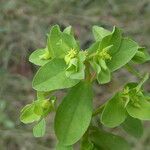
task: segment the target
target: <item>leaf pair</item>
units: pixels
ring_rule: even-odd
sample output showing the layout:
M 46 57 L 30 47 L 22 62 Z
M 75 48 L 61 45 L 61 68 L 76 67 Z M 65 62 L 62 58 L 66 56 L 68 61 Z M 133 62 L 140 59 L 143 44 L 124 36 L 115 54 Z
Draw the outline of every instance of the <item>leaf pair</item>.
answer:
M 64 57 L 70 49 L 74 49 L 79 50 L 79 47 L 77 43 L 72 34 L 71 29 L 72 31 L 71 27 L 66 28 L 63 33 L 62 31 L 61 31 L 58 25 L 56 25 L 52 27 L 49 34 L 47 34 L 47 43 L 46 48 L 40 49 L 38 49 L 31 54 L 28 60 L 36 65 L 42 66 L 51 60 L 51 59 L 56 58 L 64 58 Z
M 115 26 L 112 33 L 111 31 L 110 33 L 110 31 L 103 28 L 104 27 L 93 26 L 93 31 L 92 29 L 94 37 L 96 41 L 102 41 L 103 38 L 109 36 L 110 36 L 110 38 L 115 30 Z M 150 56 L 146 49 L 143 47 L 139 47 L 138 50 L 135 55 L 132 59 L 133 62 L 138 63 L 142 63 L 146 62 L 150 60 Z M 117 40 L 115 41 L 119 41 L 120 40 L 120 36 L 119 36 L 116 34 L 115 33 L 116 37 L 114 39 L 116 38 Z M 116 50 L 117 52 L 117 47 Z
M 79 52 L 79 47 L 71 32 L 71 27 L 66 28 L 63 33 L 62 31 L 61 33 L 59 26 L 55 25 L 57 26 L 53 26 L 48 36 L 47 48 L 51 56 L 51 59 L 46 60 L 38 59 L 41 58 L 41 53 L 43 56 L 43 51 L 41 50 L 36 51 L 31 54 L 30 59 L 30 61 L 34 63 L 42 66 L 39 70 L 35 76 L 33 80 L 33 88 L 37 90 L 38 91 L 48 91 L 60 89 L 67 88 L 71 87 L 75 85 L 80 81 L 78 80 L 84 79 L 85 73 L 84 74 L 85 67 L 84 63 L 86 56 L 87 55 L 83 52 Z M 74 57 L 74 53 L 72 56 L 72 51 L 78 52 L 76 53 Z
M 124 122 L 128 115 L 129 115 L 134 118 L 136 118 L 142 120 L 150 120 L 150 104 L 146 99 L 145 95 L 143 94 L 141 90 L 139 92 L 139 85 L 141 84 L 131 83 L 130 83 L 125 86 L 125 90 L 123 92 L 119 92 L 113 96 L 113 98 L 107 102 L 101 116 L 101 121 L 105 126 L 110 127 L 115 127 L 119 125 Z M 137 90 L 138 88 L 138 92 Z
M 51 60 L 39 69 L 35 76 L 33 80 L 33 88 L 39 91 L 50 91 L 60 89 L 68 88 L 73 86 L 77 84 L 80 80 L 84 78 L 85 74 L 84 69 L 85 71 L 84 59 L 85 61 L 85 53 L 83 52 L 79 52 L 77 58 L 76 62 L 70 62 L 69 66 L 67 68 L 66 62 L 62 59 L 57 59 L 55 58 Z
M 43 117 L 48 116 L 46 115 L 54 109 L 54 102 L 50 100 L 46 99 L 48 100 L 37 100 L 32 103 L 25 106 L 21 111 L 20 119 L 23 123 L 28 124 L 26 123 L 31 123 L 37 121 L 38 121 Z
M 138 49 L 138 44 L 130 39 L 128 38 L 123 38 L 122 35 L 121 31 L 117 28 L 115 26 L 112 32 L 111 32 L 104 29 L 100 27 L 94 26 L 93 29 L 93 33 L 96 40 L 96 43 L 91 46 L 88 50 L 90 55 L 89 57 L 92 56 L 91 63 L 93 68 L 96 72 L 97 74 L 97 78 L 98 82 L 102 84 L 107 83 L 111 80 L 111 72 L 112 72 L 120 68 L 126 64 L 133 58 L 136 53 Z M 96 56 L 98 60 L 102 62 L 103 63 L 98 63 L 94 60 Z

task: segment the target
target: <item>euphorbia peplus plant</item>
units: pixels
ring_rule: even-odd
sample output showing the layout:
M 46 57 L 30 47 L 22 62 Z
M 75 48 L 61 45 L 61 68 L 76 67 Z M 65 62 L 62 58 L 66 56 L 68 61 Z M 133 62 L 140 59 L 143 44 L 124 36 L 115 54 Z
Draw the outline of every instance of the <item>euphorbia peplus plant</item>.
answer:
M 51 112 L 56 112 L 54 123 L 54 127 L 58 142 L 56 149 L 59 150 L 72 150 L 75 143 L 79 141 L 81 142 L 80 150 L 121 150 L 129 150 L 130 147 L 126 141 L 121 137 L 105 131 L 103 127 L 113 128 L 120 126 L 128 133 L 136 137 L 141 137 L 143 128 L 141 121 L 146 120 L 150 120 L 150 97 L 147 92 L 144 91 L 143 86 L 144 82 L 149 78 L 149 74 L 139 74 L 132 66 L 137 63 L 139 64 L 150 60 L 150 57 L 145 48 L 141 47 L 134 41 L 129 38 L 123 37 L 121 30 L 114 26 L 112 33 L 102 27 L 94 26 L 93 31 L 95 41 L 88 49 L 84 50 L 81 49 L 78 43 L 75 39 L 71 27 L 68 27 L 62 32 L 57 24 L 51 28 L 50 33 L 47 34 L 47 44 L 45 48 L 34 51 L 30 56 L 29 61 L 36 65 L 40 66 L 33 80 L 33 87 L 37 92 L 37 98 L 32 103 L 25 106 L 21 111 L 20 120 L 24 123 L 35 123 L 33 130 L 34 137 L 40 137 L 44 135 L 46 126 L 45 119 Z M 102 105 L 95 109 L 93 107 L 93 92 L 92 88 L 93 82 L 98 82 L 101 86 L 111 81 L 112 77 L 112 73 L 123 67 L 139 77 L 139 83 L 132 82 L 125 84 L 125 86 L 107 101 Z M 57 108 L 56 104 L 56 90 L 64 89 L 69 88 L 70 89 Z M 91 120 L 98 116 L 100 124 L 96 124 Z

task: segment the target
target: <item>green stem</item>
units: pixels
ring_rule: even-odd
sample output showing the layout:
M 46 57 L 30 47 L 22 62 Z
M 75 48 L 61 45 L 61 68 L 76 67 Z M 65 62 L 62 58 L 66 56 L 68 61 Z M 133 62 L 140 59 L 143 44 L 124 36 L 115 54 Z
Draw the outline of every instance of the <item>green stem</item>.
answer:
M 93 57 L 97 55 L 97 53 L 94 53 L 90 54 L 87 58 L 87 60 L 91 60 Z
M 140 82 L 137 87 L 138 92 L 142 86 L 149 78 L 149 73 L 146 73 Z
M 93 117 L 97 115 L 102 112 L 103 109 L 105 105 L 105 103 L 101 105 L 93 112 L 92 117 L 93 115 Z
M 141 74 L 130 65 L 128 63 L 125 67 L 128 71 L 137 77 L 141 79 L 143 78 Z
M 94 80 L 96 79 L 96 73 L 95 71 L 91 77 L 91 83 L 95 81 Z
M 89 62 L 85 62 L 86 70 L 85 68 L 86 75 L 86 79 L 85 80 L 90 82 L 91 80 L 90 65 Z

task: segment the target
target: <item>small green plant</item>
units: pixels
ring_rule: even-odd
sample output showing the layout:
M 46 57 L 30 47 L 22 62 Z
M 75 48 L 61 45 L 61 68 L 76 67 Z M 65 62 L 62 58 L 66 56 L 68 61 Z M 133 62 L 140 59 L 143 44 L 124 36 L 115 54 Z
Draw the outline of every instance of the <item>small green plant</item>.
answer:
M 126 141 L 121 137 L 104 130 L 104 127 L 112 128 L 120 126 L 128 133 L 138 138 L 142 136 L 143 129 L 141 120 L 150 120 L 150 95 L 143 89 L 143 85 L 149 77 L 148 73 L 141 74 L 134 69 L 133 64 L 139 64 L 150 60 L 150 57 L 145 48 L 141 47 L 134 41 L 129 38 L 123 37 L 121 30 L 116 27 L 114 27 L 112 32 L 100 27 L 94 25 L 93 30 L 95 41 L 87 50 L 81 50 L 78 43 L 75 39 L 72 29 L 70 26 L 63 31 L 62 32 L 57 24 L 51 28 L 50 33 L 47 34 L 47 44 L 45 48 L 34 51 L 30 56 L 29 61 L 36 65 L 40 66 L 40 67 L 35 76 L 32 83 L 33 87 L 37 92 L 37 98 L 32 103 L 25 106 L 21 111 L 20 119 L 24 124 L 36 122 L 33 128 L 33 133 L 35 137 L 40 137 L 44 135 L 46 126 L 45 117 L 52 112 L 56 112 L 54 123 L 54 128 L 58 143 L 56 147 L 57 150 L 72 150 L 75 143 L 80 141 L 80 149 L 83 150 L 129 150 L 130 147 Z M 111 81 L 112 77 L 112 73 L 123 67 L 138 77 L 139 82 L 126 83 L 121 90 L 117 92 L 107 101 L 102 105 L 97 108 L 93 108 L 93 93 L 92 86 L 95 81 L 99 83 L 101 86 Z M 70 89 L 58 107 L 56 104 L 57 98 L 55 95 L 57 90 L 65 89 L 70 87 Z M 95 116 L 99 116 L 99 123 L 97 124 L 94 122 Z

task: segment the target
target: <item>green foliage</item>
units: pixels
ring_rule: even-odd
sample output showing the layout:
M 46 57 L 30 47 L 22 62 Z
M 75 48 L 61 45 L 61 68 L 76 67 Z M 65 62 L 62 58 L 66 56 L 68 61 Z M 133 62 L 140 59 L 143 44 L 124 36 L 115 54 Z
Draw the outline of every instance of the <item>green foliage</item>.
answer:
M 33 135 L 36 137 L 40 137 L 44 136 L 45 132 L 46 124 L 45 119 L 42 119 L 39 123 L 34 126 L 33 131 Z
M 150 60 L 150 56 L 146 49 L 147 48 L 141 47 L 140 47 L 137 52 L 135 56 L 133 58 L 133 62 L 138 63 L 142 63 L 146 62 Z
M 52 60 L 39 69 L 39 70 L 35 76 L 33 80 L 33 87 L 35 90 L 42 91 L 50 91 L 60 89 L 67 88 L 71 87 L 75 85 L 80 81 L 78 80 L 73 80 L 67 77 L 66 74 L 66 67 L 67 67 L 64 60 L 62 59 L 56 59 L 56 58 Z
M 100 149 L 105 150 L 120 150 L 120 147 L 123 150 L 130 150 L 130 146 L 128 144 L 122 137 L 109 133 L 105 131 L 103 131 L 97 128 L 93 128 L 92 130 L 91 128 L 90 138 L 93 143 Z
M 121 93 L 117 93 L 110 101 L 108 101 L 101 115 L 101 121 L 105 126 L 110 127 L 115 127 L 121 124 L 126 118 L 127 114 L 125 109 L 124 108 L 124 103 L 121 99 Z
M 92 115 L 92 102 L 93 96 L 91 86 L 89 83 L 80 82 L 79 84 L 72 88 L 68 94 L 63 100 L 61 104 L 59 105 L 55 118 L 55 130 L 58 140 L 65 145 L 71 145 L 78 141 L 83 135 L 87 129 L 90 123 Z
M 75 57 L 77 58 L 72 58 L 69 62 L 68 66 L 66 70 L 66 76 L 71 78 L 72 79 L 80 79 L 80 80 L 85 78 L 85 67 L 84 62 L 86 58 L 86 53 L 84 52 L 79 52 L 77 56 Z
M 39 137 L 44 136 L 46 125 L 45 119 L 52 111 L 56 112 L 54 123 L 55 134 L 56 134 L 58 141 L 56 148 L 58 150 L 72 150 L 74 144 L 80 140 L 81 145 L 80 150 L 120 150 L 120 148 L 124 150 L 130 150 L 130 147 L 126 141 L 120 136 L 104 131 L 102 126 L 112 128 L 120 126 L 128 133 L 133 136 L 138 138 L 142 136 L 143 130 L 141 120 L 150 120 L 150 99 L 147 92 L 144 91 L 143 84 L 149 79 L 149 74 L 141 75 L 132 67 L 132 63 L 143 63 L 149 60 L 150 56 L 145 48 L 141 48 L 136 42 L 128 38 L 122 36 L 122 32 L 119 28 L 114 27 L 112 32 L 100 27 L 94 25 L 93 30 L 95 41 L 87 50 L 81 50 L 80 47 L 74 37 L 74 34 L 71 26 L 68 27 L 61 31 L 58 25 L 54 25 L 47 35 L 47 44 L 44 49 L 39 49 L 33 52 L 29 58 L 29 61 L 40 67 L 33 80 L 33 87 L 37 92 L 37 99 L 30 104 L 26 105 L 21 111 L 20 120 L 24 123 L 36 123 L 33 129 L 33 133 L 35 137 Z M 118 91 L 106 102 L 94 111 L 93 110 L 93 94 L 92 85 L 95 80 L 100 84 L 105 84 L 111 81 L 113 72 L 121 68 L 129 68 L 130 65 L 130 71 L 134 72 L 141 81 L 134 83 L 132 82 L 125 85 L 122 90 Z M 69 92 L 65 96 L 57 108 L 56 103 L 55 91 L 57 90 L 70 88 Z M 99 115 L 100 126 L 93 127 L 93 120 L 95 115 Z
M 110 68 L 111 72 L 112 72 L 120 68 L 126 64 L 133 58 L 136 53 L 138 49 L 138 44 L 132 40 L 128 38 L 127 40 L 127 38 L 123 38 L 121 42 L 120 48 L 119 48 L 118 52 L 113 55 L 111 60 L 112 61 L 108 62 L 108 67 Z
M 73 150 L 73 147 L 71 146 L 65 146 L 59 143 L 58 143 L 56 147 L 56 150 Z
M 31 123 L 37 121 L 38 121 L 42 118 L 46 116 L 52 111 L 54 110 L 54 105 L 55 101 L 52 99 L 48 100 L 48 99 L 44 100 L 38 100 L 34 101 L 30 104 L 26 105 L 21 111 L 20 120 L 24 123 Z
M 127 106 L 127 110 L 130 115 L 135 118 L 137 118 L 143 120 L 150 120 L 150 102 L 148 102 L 148 101 L 143 98 L 145 97 L 140 97 L 142 98 L 138 99 L 139 101 L 134 103 L 130 102 L 129 103 Z
M 21 114 L 20 119 L 23 123 L 32 123 L 32 122 L 40 120 L 40 115 L 38 115 L 34 112 L 34 108 L 36 106 L 33 104 L 29 104 L 27 105 L 21 110 Z
M 53 26 L 49 34 L 48 35 L 48 49 L 52 58 L 63 58 L 67 53 L 70 49 L 74 49 L 79 50 L 79 48 L 77 43 L 73 36 L 64 32 L 61 32 L 59 27 L 60 26 L 57 25 Z
M 50 61 L 47 59 L 41 58 L 43 57 L 40 57 L 44 55 L 46 50 L 44 49 L 38 49 L 36 50 L 30 55 L 29 60 L 30 62 L 36 65 L 42 66 L 46 64 L 46 63 Z
M 97 79 L 100 84 L 104 84 L 110 82 L 111 78 L 111 73 L 120 68 L 126 64 L 134 57 L 137 52 L 139 47 L 137 43 L 132 40 L 131 39 L 122 37 L 122 32 L 117 28 L 115 26 L 112 32 L 109 32 L 102 28 L 95 26 L 94 25 L 93 31 L 95 38 L 97 42 L 92 45 L 88 50 L 90 53 L 92 57 L 89 56 L 91 61 L 90 62 L 94 70 L 96 71 L 97 75 Z M 100 37 L 100 39 L 97 38 Z
M 137 138 L 140 138 L 142 136 L 143 132 L 143 127 L 142 122 L 138 119 L 128 116 L 126 119 L 121 125 L 126 132 L 133 136 Z
M 111 34 L 111 32 L 101 27 L 97 26 L 93 26 L 92 30 L 93 32 L 94 37 L 96 41 L 100 41 L 106 36 L 110 34 Z

